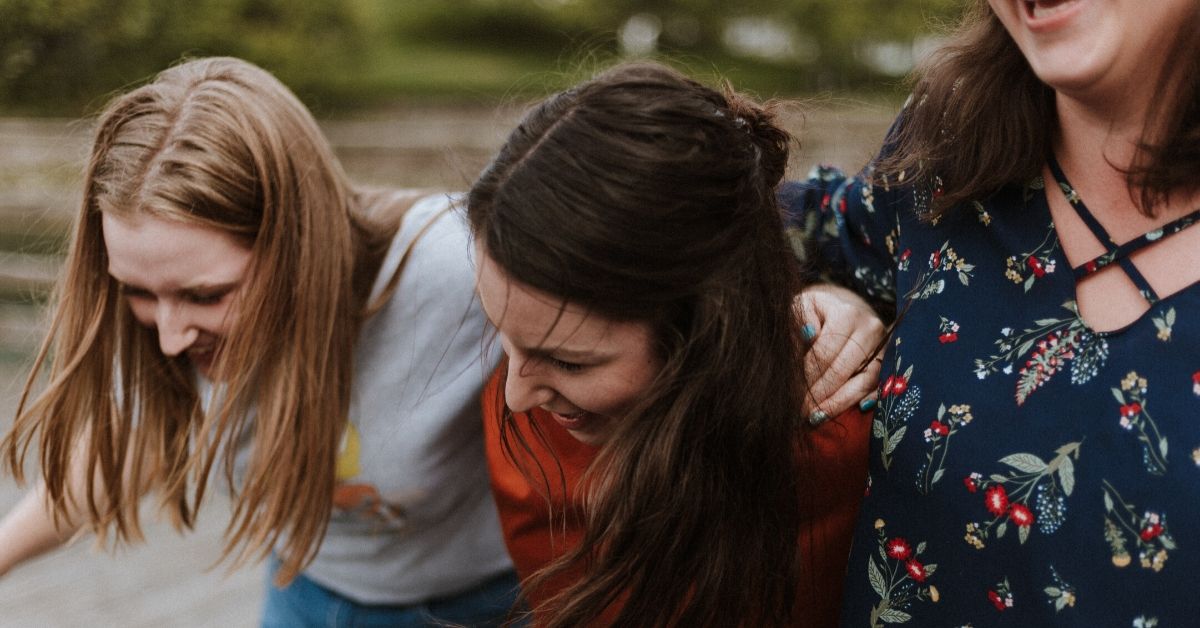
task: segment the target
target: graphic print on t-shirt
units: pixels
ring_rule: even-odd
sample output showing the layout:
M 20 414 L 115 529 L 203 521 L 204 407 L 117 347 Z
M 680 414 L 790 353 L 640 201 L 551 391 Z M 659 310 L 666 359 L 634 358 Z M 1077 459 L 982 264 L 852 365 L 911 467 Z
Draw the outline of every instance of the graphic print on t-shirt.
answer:
M 336 463 L 336 484 L 333 498 L 334 508 L 333 519 L 353 519 L 381 524 L 386 528 L 397 529 L 402 528 L 406 522 L 406 515 L 403 507 L 395 500 L 389 503 L 373 484 L 353 481 L 361 473 L 360 458 L 361 441 L 357 430 L 352 422 L 348 421 L 342 439 Z

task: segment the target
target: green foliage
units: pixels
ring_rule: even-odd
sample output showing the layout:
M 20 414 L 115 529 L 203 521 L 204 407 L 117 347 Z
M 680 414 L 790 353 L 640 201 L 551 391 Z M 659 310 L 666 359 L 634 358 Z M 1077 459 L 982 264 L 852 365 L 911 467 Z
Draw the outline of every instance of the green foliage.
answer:
M 37 107 L 81 113 L 103 105 L 93 100 L 97 94 L 110 92 L 140 81 L 185 56 L 232 55 L 250 59 L 278 73 L 281 77 L 298 79 L 307 72 L 332 71 L 350 65 L 361 49 L 357 37 L 357 18 L 339 0 L 308 0 L 299 3 L 282 0 L 192 0 L 188 2 L 169 2 L 165 0 L 0 0 L 0 103 L 21 109 Z
M 105 96 L 139 82 L 186 56 L 231 55 L 246 58 L 277 74 L 310 104 L 333 108 L 356 107 L 404 96 L 439 97 L 509 94 L 540 81 L 557 88 L 557 78 L 540 78 L 619 56 L 618 32 L 632 15 L 644 15 L 661 25 L 658 53 L 695 72 L 724 75 L 743 87 L 771 95 L 833 89 L 863 91 L 898 83 L 869 66 L 865 54 L 872 42 L 912 42 L 916 34 L 930 31 L 930 21 L 952 22 L 964 4 L 959 0 L 744 0 L 735 4 L 719 0 L 187 0 L 0 0 L 0 108 L 13 112 L 78 116 L 101 108 Z M 802 57 L 769 59 L 738 56 L 724 45 L 723 34 L 731 18 L 756 17 L 782 24 L 805 40 L 812 52 Z

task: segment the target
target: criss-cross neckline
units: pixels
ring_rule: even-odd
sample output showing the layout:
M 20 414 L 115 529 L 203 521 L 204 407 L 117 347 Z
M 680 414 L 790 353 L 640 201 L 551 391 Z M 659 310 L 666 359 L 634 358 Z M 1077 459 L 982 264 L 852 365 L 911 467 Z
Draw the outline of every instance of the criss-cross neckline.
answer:
M 1118 264 L 1146 300 L 1152 306 L 1162 299 L 1132 261 L 1130 255 L 1179 232 L 1200 221 L 1200 208 L 1123 243 L 1117 243 L 1089 209 L 1067 179 L 1055 157 L 1051 155 L 1048 160 L 1049 168 L 1069 204 L 1104 248 L 1105 252 L 1082 264 L 1072 268 L 1077 283 L 1114 263 Z

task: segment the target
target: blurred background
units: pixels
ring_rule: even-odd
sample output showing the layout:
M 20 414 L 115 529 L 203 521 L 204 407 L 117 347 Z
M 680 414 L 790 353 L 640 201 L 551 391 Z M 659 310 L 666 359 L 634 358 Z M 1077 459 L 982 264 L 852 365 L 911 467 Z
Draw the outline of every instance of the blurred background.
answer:
M 0 429 L 7 429 L 43 329 L 44 310 L 77 205 L 93 117 L 113 95 L 149 80 L 154 73 L 186 57 L 233 54 L 273 71 L 313 110 L 351 177 L 366 184 L 451 189 L 466 188 L 531 101 L 589 76 L 597 69 L 626 58 L 656 58 L 711 84 L 724 80 L 759 98 L 784 100 L 782 123 L 801 140 L 792 160 L 792 176 L 801 176 L 817 161 L 857 170 L 870 157 L 907 92 L 905 76 L 934 46 L 965 4 L 957 0 L 455 0 L 0 0 Z M 236 571 L 210 568 L 219 556 L 227 506 L 220 498 L 212 500 L 195 533 L 179 536 L 167 526 L 148 525 L 148 543 L 111 554 L 96 551 L 90 538 L 0 578 L 0 626 L 255 626 L 263 578 L 261 565 Z M 11 478 L 0 474 L 0 512 L 6 512 L 22 493 Z

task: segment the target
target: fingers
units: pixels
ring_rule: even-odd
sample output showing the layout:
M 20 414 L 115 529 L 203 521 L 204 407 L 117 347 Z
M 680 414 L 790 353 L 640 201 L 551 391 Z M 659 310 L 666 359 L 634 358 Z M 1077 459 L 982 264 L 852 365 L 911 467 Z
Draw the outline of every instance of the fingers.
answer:
M 874 376 L 878 376 L 880 363 L 869 359 L 871 353 L 879 344 L 884 332 L 882 324 L 875 317 L 856 323 L 848 330 L 834 329 L 833 322 L 829 323 L 813 342 L 805 359 L 805 374 L 811 394 L 818 399 L 829 398 L 848 378 L 862 370 Z
M 812 424 L 819 424 L 848 410 L 855 408 L 861 411 L 869 411 L 874 407 L 875 395 L 877 384 L 877 373 L 873 375 L 865 371 L 851 377 L 830 396 L 818 402 L 810 395 L 804 409 L 805 415 Z
M 807 396 L 809 402 L 813 407 L 808 410 L 821 409 L 830 414 L 839 413 L 873 393 L 877 385 L 880 363 L 874 360 L 867 360 L 868 353 L 873 347 L 870 343 L 873 339 L 870 331 L 855 334 L 848 338 L 840 338 L 828 330 L 816 339 L 806 356 L 804 365 L 808 391 Z
M 796 300 L 796 308 L 805 325 L 805 338 L 811 342 L 803 365 L 808 392 L 804 411 L 816 423 L 856 406 L 865 411 L 873 407 L 881 363 L 869 354 L 881 344 L 885 331 L 883 324 L 861 298 L 846 289 L 830 285 L 818 285 L 806 289 Z

